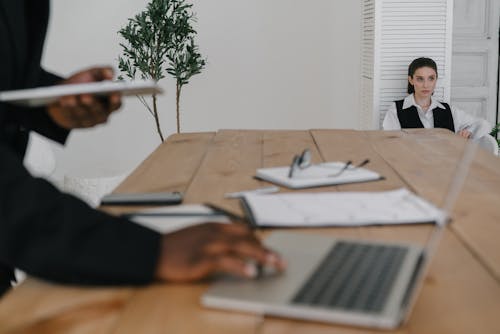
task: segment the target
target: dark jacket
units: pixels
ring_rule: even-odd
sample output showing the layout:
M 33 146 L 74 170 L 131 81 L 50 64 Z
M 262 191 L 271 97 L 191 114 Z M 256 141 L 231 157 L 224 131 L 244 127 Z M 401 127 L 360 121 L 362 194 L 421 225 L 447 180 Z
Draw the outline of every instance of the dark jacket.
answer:
M 152 281 L 159 254 L 160 235 L 121 218 L 117 218 L 92 209 L 76 198 L 60 192 L 45 180 L 32 177 L 23 166 L 22 161 L 26 146 L 29 131 L 34 131 L 59 142 L 64 142 L 68 132 L 54 124 L 44 108 L 21 108 L 0 103 L 0 294 L 8 285 L 14 266 L 32 275 L 57 282 L 100 285 L 105 284 L 143 284 Z M 49 0 L 0 0 L 0 91 L 27 88 L 54 84 L 62 79 L 43 70 L 40 65 L 49 14 Z

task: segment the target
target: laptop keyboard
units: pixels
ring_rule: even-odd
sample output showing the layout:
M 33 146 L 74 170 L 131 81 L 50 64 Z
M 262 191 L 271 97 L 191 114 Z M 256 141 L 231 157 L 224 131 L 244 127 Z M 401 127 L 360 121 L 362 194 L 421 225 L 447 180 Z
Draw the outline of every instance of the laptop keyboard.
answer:
M 316 270 L 301 288 L 297 294 L 292 300 L 293 303 L 325 308 L 337 308 L 345 310 L 352 310 L 376 313 L 380 313 L 383 309 L 389 293 L 407 252 L 406 248 L 397 246 L 375 245 L 341 241 L 335 244 Z

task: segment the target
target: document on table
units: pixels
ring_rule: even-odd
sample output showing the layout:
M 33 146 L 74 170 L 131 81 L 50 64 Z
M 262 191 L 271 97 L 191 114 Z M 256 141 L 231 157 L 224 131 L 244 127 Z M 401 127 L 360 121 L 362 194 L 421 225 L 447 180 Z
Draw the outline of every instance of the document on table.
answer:
M 230 223 L 230 219 L 225 215 L 210 208 L 204 205 L 192 204 L 185 204 L 187 205 L 170 206 L 166 206 L 138 211 L 130 214 L 125 215 L 127 218 L 141 225 L 161 233 L 170 233 L 190 226 L 197 225 L 207 222 Z
M 346 163 L 342 162 L 324 162 L 326 163 L 315 164 L 299 171 L 291 179 L 289 176 L 290 166 L 257 169 L 256 177 L 260 179 L 293 189 L 342 184 L 372 181 L 383 179 L 381 175 L 368 169 L 353 166 L 346 168 Z
M 289 193 L 269 195 L 247 194 L 242 200 L 243 206 L 249 219 L 255 226 L 284 227 L 342 226 L 356 226 L 378 224 L 404 224 L 436 222 L 445 213 L 435 206 L 422 198 L 403 188 L 398 190 L 379 192 L 332 192 L 310 193 Z

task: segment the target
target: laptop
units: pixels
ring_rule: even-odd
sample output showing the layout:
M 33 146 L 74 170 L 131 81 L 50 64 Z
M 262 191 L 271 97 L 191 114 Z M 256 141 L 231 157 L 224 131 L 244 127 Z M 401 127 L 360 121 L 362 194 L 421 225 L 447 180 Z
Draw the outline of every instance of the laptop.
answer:
M 476 150 L 476 145 L 469 142 L 456 169 L 442 207 L 443 213 L 442 218 L 435 222 L 431 235 L 425 246 L 403 243 L 394 243 L 355 239 L 336 238 L 314 234 L 280 231 L 271 233 L 265 241 L 266 245 L 280 253 L 288 263 L 286 273 L 271 275 L 265 275 L 255 280 L 247 280 L 225 277 L 215 282 L 201 298 L 202 305 L 212 308 L 250 312 L 258 314 L 385 329 L 393 329 L 401 325 L 408 317 L 426 273 L 430 261 L 442 236 L 450 213 L 463 185 Z

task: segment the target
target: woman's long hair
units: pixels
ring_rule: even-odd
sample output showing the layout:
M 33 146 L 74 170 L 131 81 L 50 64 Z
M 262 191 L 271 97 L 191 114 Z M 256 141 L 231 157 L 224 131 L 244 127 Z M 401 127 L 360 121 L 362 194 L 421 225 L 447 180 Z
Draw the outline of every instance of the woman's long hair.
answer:
M 436 77 L 438 74 L 437 66 L 435 62 L 435 61 L 429 58 L 422 57 L 414 60 L 412 62 L 409 66 L 408 71 L 408 76 L 412 78 L 417 69 L 424 67 L 428 67 L 434 69 L 436 73 Z M 408 80 L 408 85 L 407 90 L 408 94 L 412 94 L 415 92 L 414 87 Z

